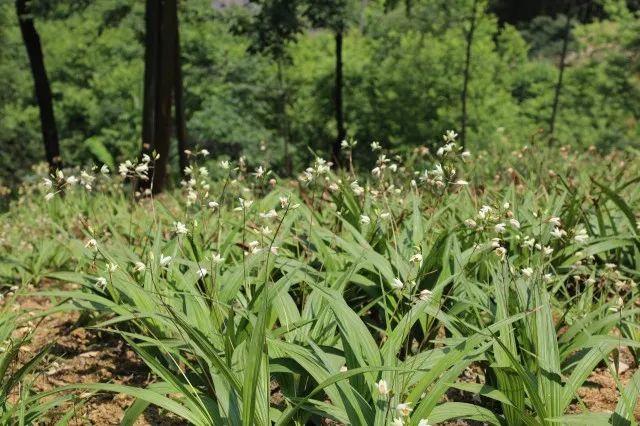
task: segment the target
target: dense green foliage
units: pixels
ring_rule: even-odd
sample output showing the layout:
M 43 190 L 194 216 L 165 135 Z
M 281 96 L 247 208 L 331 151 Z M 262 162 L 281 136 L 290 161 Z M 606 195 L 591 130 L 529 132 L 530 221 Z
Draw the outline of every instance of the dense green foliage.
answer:
M 180 16 L 187 127 L 192 144 L 205 147 L 217 155 L 265 156 L 276 165 L 282 162 L 283 140 L 289 137 L 297 167 L 310 157 L 310 149 L 326 154 L 336 133 L 332 109 L 334 59 L 330 29 L 283 30 L 273 35 L 257 10 L 259 0 L 246 7 L 211 7 L 211 1 L 195 0 L 180 3 Z M 402 2 L 377 2 L 345 2 L 339 20 L 347 30 L 344 43 L 344 94 L 347 135 L 362 141 L 380 140 L 384 146 L 408 149 L 421 143 L 433 144 L 443 127 L 458 128 L 460 121 L 460 99 L 466 32 L 471 1 L 422 0 L 411 2 L 410 15 Z M 63 155 L 68 164 L 113 163 L 135 156 L 140 147 L 144 22 L 144 2 L 116 1 L 73 1 L 47 2 L 35 0 L 35 22 L 41 38 L 53 93 Z M 546 141 L 562 34 L 562 18 L 540 18 L 522 25 L 521 30 L 502 23 L 486 9 L 480 18 L 473 45 L 469 99 L 469 146 L 481 149 L 498 143 L 520 144 L 526 141 Z M 640 106 L 638 17 L 617 2 L 608 1 L 599 19 L 589 23 L 574 22 L 556 129 L 557 143 L 606 149 L 638 143 Z M 0 172 L 4 182 L 23 175 L 33 163 L 43 158 L 37 108 L 28 64 L 11 1 L 0 4 L 0 144 L 4 148 L 0 156 Z M 302 13 L 281 18 L 290 25 L 303 26 L 310 18 L 323 27 L 335 26 L 335 18 Z M 277 74 L 281 57 L 282 75 Z
M 11 349 L 0 354 L 13 369 L 0 370 L 0 381 L 24 390 L 20 395 L 0 404 L 0 418 L 7 424 L 50 423 L 64 413 L 59 425 L 68 424 L 79 411 L 68 403 L 72 390 L 127 393 L 135 398 L 122 424 L 131 424 L 152 404 L 194 425 L 321 425 L 328 419 L 350 425 L 421 426 L 457 419 L 470 419 L 494 425 L 631 424 L 640 391 L 639 371 L 625 384 L 619 380 L 619 352 L 625 346 L 637 360 L 640 344 L 638 299 L 640 171 L 637 153 L 601 155 L 564 149 L 522 149 L 509 154 L 463 152 L 453 143 L 454 133 L 448 131 L 440 154 L 430 155 L 424 148 L 404 157 L 372 147 L 379 160 L 370 175 L 357 167 L 334 174 L 320 157 L 296 181 L 273 182 L 270 170 L 248 168 L 244 162 L 216 165 L 224 174 L 213 180 L 202 165 L 207 152 L 192 156 L 191 178 L 183 188 L 154 198 L 139 198 L 122 176 L 138 180 L 148 173 L 145 163 L 120 166 L 119 172 L 66 170 L 22 187 L 21 196 L 1 218 L 0 291 L 26 296 L 46 278 L 50 284 L 35 294 L 52 299 L 51 311 L 80 311 L 86 324 L 120 335 L 148 367 L 154 380 L 145 388 L 107 383 L 78 383 L 41 393 L 31 392 L 28 382 L 56 358 L 43 351 L 22 371 L 14 357 L 23 341 L 14 337 L 15 319 L 30 315 L 0 307 L 0 343 Z M 606 368 L 615 379 L 619 400 L 614 413 L 590 413 L 577 391 L 596 368 Z M 77 289 L 59 290 L 51 282 L 74 283 Z M 343 154 L 353 161 L 350 147 Z

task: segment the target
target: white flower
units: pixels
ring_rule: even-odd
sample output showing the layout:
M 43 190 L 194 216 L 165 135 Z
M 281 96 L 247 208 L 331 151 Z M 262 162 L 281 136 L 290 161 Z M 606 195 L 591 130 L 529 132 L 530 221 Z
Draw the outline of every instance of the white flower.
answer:
M 559 217 L 556 217 L 554 216 L 548 219 L 549 224 L 550 223 L 556 226 L 556 227 L 560 227 L 561 225 L 561 221 Z
M 86 242 L 85 247 L 92 249 L 90 250 L 96 250 L 97 248 L 97 241 L 94 239 L 90 239 Z
M 219 207 L 219 203 L 215 201 L 211 201 L 208 203 L 209 209 L 210 207 L 213 211 L 214 210 Z
M 554 276 L 550 273 L 547 273 L 543 275 L 543 279 L 545 283 L 548 283 L 552 281 L 553 277 Z
M 464 222 L 467 227 L 471 228 L 475 228 L 477 225 L 476 221 L 472 219 L 466 219 Z
M 224 262 L 224 258 L 218 253 L 214 253 L 216 252 L 212 253 L 211 259 L 214 264 L 219 264 Z
M 551 230 L 550 234 L 556 238 L 561 238 L 566 235 L 566 231 L 560 228 L 556 227 L 555 227 Z
M 378 392 L 382 395 L 387 395 L 389 394 L 389 390 L 387 382 L 385 380 L 381 379 L 377 384 L 377 388 Z
M 148 163 L 144 162 L 137 165 L 134 170 L 140 176 L 145 176 L 149 170 Z
M 391 423 L 391 426 L 404 426 L 404 421 L 400 418 L 394 418 Z
M 226 160 L 222 160 L 224 161 L 220 161 L 220 165 L 222 169 L 228 170 L 230 167 L 230 162 Z
M 428 419 L 421 419 L 418 424 L 418 426 L 433 426 L 429 423 Z
M 274 208 L 264 213 L 260 213 L 259 215 L 261 218 L 268 219 L 276 218 L 278 215 Z
M 208 270 L 207 269 L 203 267 L 199 267 L 197 273 L 197 274 L 200 280 L 208 274 Z
M 259 242 L 254 240 L 254 241 L 249 242 L 248 245 L 250 252 L 253 254 L 259 253 L 261 250 L 260 246 L 259 248 L 260 243 Z
M 370 223 L 371 221 L 371 219 L 366 215 L 361 215 L 360 218 L 360 222 L 365 225 Z
M 259 166 L 255 171 L 253 174 L 255 178 L 260 178 L 264 175 L 265 171 L 263 167 L 261 166 Z
M 188 232 L 188 230 L 185 224 L 181 222 L 174 222 L 174 232 L 179 235 L 186 235 Z
M 161 254 L 160 257 L 159 263 L 161 267 L 167 266 L 170 262 L 171 262 L 172 258 L 171 256 L 166 256 L 163 254 Z
M 495 254 L 502 259 L 504 259 L 507 253 L 507 250 L 503 247 L 497 247 L 494 251 Z
M 348 370 L 347 366 L 344 365 L 340 367 L 339 372 L 343 373 L 348 371 Z
M 106 175 L 107 175 L 111 172 L 110 171 L 107 165 L 105 164 L 104 163 L 100 169 L 101 174 Z
M 42 184 L 44 188 L 48 189 L 52 188 L 53 183 L 52 182 L 51 180 L 47 178 L 43 178 L 43 180 Z
M 582 228 L 577 231 L 576 232 L 574 236 L 574 241 L 579 244 L 583 244 L 586 243 L 589 238 L 588 234 L 584 228 Z
M 358 196 L 362 195 L 364 192 L 364 188 L 359 185 L 357 179 L 350 184 L 350 186 L 355 195 Z
M 481 219 L 485 219 L 488 214 L 489 213 L 493 210 L 492 209 L 491 207 L 487 205 L 483 205 L 479 211 L 478 213 L 478 217 Z
M 401 403 L 396 406 L 396 410 L 400 415 L 405 417 L 409 416 L 412 410 L 409 406 L 410 403 Z
M 391 284 L 391 287 L 395 289 L 402 289 L 404 286 L 403 282 L 400 279 L 396 277 L 397 278 L 394 278 Z
M 423 301 L 427 301 L 430 300 L 433 294 L 432 291 L 431 291 L 427 289 L 422 289 L 424 290 L 421 290 L 418 296 L 419 299 Z
M 535 239 L 529 236 L 525 236 L 522 245 L 525 247 L 533 248 L 535 243 Z
M 47 201 L 47 202 L 53 199 L 54 197 L 54 193 L 47 193 L 44 197 L 45 201 Z
M 382 148 L 379 142 L 373 141 L 375 142 L 372 142 L 370 146 L 371 146 L 371 150 L 374 151 L 380 150 Z
M 98 277 L 96 280 L 96 285 L 100 288 L 104 288 L 107 284 L 107 282 L 106 278 L 102 277 Z
M 510 219 L 510 223 L 514 228 L 519 229 L 521 225 L 520 222 L 516 219 L 512 219 L 514 218 Z
M 534 272 L 532 268 L 528 267 L 521 269 L 522 274 L 527 277 L 531 277 L 532 276 Z
M 111 262 L 109 263 L 108 263 L 106 267 L 107 271 L 111 273 L 114 272 L 118 269 L 118 265 Z
M 451 130 L 447 130 L 443 136 L 444 141 L 447 142 L 454 142 L 458 135 L 455 131 Z
M 134 264 L 134 271 L 137 272 L 141 272 L 145 271 L 146 267 L 146 266 L 143 262 L 137 261 Z
M 544 255 L 548 256 L 552 254 L 554 250 L 552 247 L 548 246 L 544 246 L 542 250 Z
M 263 226 L 265 227 L 261 227 L 260 231 L 263 235 L 268 236 L 271 234 L 272 230 L 267 226 Z
M 409 260 L 410 262 L 417 263 L 422 263 L 423 259 L 423 257 L 421 253 L 415 253 Z
M 200 155 L 204 156 L 208 156 L 210 153 L 207 149 L 203 149 L 200 151 Z
M 238 198 L 241 209 L 248 209 L 253 203 L 253 201 L 251 200 L 246 200 L 242 198 Z
M 456 185 L 465 186 L 463 185 L 468 185 L 468 181 L 464 180 L 462 180 L 460 179 L 455 182 Z
M 494 226 L 494 228 L 495 232 L 500 233 L 504 233 L 506 229 L 506 225 L 503 223 L 499 223 Z

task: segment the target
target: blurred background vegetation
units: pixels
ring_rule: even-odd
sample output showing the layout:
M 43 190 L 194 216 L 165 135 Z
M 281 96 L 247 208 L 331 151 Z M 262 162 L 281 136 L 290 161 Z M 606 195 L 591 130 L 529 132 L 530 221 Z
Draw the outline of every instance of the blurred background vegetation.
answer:
M 473 150 L 547 143 L 567 17 L 571 18 L 565 61 L 565 69 L 554 132 L 555 143 L 585 148 L 592 145 L 601 150 L 637 146 L 640 139 L 640 26 L 638 1 L 606 0 L 595 1 L 359 0 L 341 2 L 340 23 L 344 28 L 343 55 L 343 94 L 346 135 L 362 142 L 355 155 L 368 156 L 368 143 L 374 140 L 399 151 L 437 144 L 444 129 L 459 129 L 466 50 L 474 3 L 478 6 L 469 70 L 467 147 Z M 335 67 L 333 23 L 316 16 L 291 16 L 292 22 L 274 32 L 264 12 L 286 10 L 287 1 L 231 1 L 193 0 L 179 2 L 180 38 L 188 144 L 209 150 L 216 156 L 246 156 L 251 163 L 267 162 L 284 172 L 286 141 L 293 169 L 300 169 L 314 151 L 328 158 L 337 132 L 333 109 L 334 71 Z M 32 0 L 31 5 L 51 86 L 63 160 L 66 165 L 116 163 L 139 156 L 143 91 L 145 19 L 145 2 L 128 0 Z M 0 180 L 5 186 L 16 182 L 44 157 L 34 85 L 13 2 L 0 3 Z M 315 2 L 331 9 L 332 1 Z

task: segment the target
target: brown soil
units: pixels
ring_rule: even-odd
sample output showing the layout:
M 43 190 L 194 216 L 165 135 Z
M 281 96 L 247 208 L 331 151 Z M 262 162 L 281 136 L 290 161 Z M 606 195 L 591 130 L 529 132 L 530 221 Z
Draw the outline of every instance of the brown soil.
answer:
M 36 391 L 47 391 L 60 386 L 83 383 L 114 383 L 139 387 L 144 387 L 152 381 L 149 370 L 123 340 L 116 335 L 78 326 L 79 314 L 74 312 L 50 314 L 41 320 L 34 320 L 36 327 L 31 342 L 22 349 L 21 357 L 26 360 L 46 346 L 52 344 L 49 353 L 35 382 L 34 387 Z M 81 392 L 73 392 L 78 398 L 74 401 L 60 408 L 59 413 L 54 413 L 45 425 L 53 424 L 63 414 L 73 409 L 74 413 L 71 425 L 94 425 L 99 426 L 118 425 L 127 407 L 131 405 L 135 398 L 122 394 Z M 136 422 L 136 426 L 174 426 L 188 424 L 151 406 Z M 18 300 L 21 308 L 35 313 L 51 308 L 52 304 L 47 298 L 29 296 Z
M 617 404 L 620 398 L 620 394 L 617 388 L 615 379 L 610 370 L 606 367 L 599 367 L 589 377 L 585 383 L 585 385 L 578 390 L 578 395 L 581 399 L 583 404 L 592 412 L 614 412 Z M 621 349 L 617 368 L 614 362 L 610 360 L 613 367 L 618 369 L 619 380 L 624 386 L 628 383 L 637 369 L 637 365 L 634 365 L 633 358 L 627 347 Z M 573 404 L 570 408 L 570 412 L 582 412 L 581 404 Z M 635 420 L 640 420 L 640 404 L 637 404 L 634 411 Z

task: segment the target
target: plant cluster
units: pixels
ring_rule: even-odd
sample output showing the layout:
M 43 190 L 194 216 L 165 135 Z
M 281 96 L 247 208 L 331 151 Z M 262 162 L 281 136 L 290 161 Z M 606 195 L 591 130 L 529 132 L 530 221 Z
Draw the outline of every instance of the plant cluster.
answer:
M 0 388 L 0 413 L 9 423 L 46 416 L 47 407 L 62 405 L 72 390 L 126 393 L 136 398 L 122 421 L 130 425 L 152 404 L 195 425 L 232 424 L 319 424 L 325 420 L 354 425 L 430 425 L 461 418 L 499 425 L 548 425 L 578 421 L 588 424 L 631 424 L 640 389 L 640 372 L 627 384 L 618 381 L 620 399 L 614 413 L 588 413 L 577 392 L 596 368 L 606 367 L 616 378 L 623 347 L 637 357 L 639 348 L 637 286 L 640 251 L 638 164 L 637 154 L 615 152 L 602 159 L 596 152 L 575 153 L 567 148 L 550 150 L 526 147 L 500 159 L 486 153 L 464 151 L 457 143 L 457 133 L 448 130 L 434 151 L 422 146 L 407 155 L 385 150 L 377 141 L 368 145 L 376 161 L 369 173 L 354 159 L 355 140 L 342 143 L 346 167 L 337 171 L 320 156 L 294 180 L 282 179 L 264 163 L 252 167 L 245 158 L 212 164 L 207 149 L 189 151 L 190 165 L 180 189 L 157 196 L 139 186 L 153 175 L 153 157 L 122 163 L 116 171 L 107 166 L 59 171 L 22 187 L 21 195 L 3 219 L 0 277 L 21 298 L 43 279 L 79 284 L 78 290 L 39 289 L 36 294 L 54 299 L 57 309 L 81 311 L 91 326 L 119 334 L 153 372 L 154 381 L 145 388 L 104 383 L 70 385 L 42 395 L 30 393 L 26 385 L 19 397 L 9 398 Z M 0 317 L 0 375 L 10 388 L 47 363 L 46 349 L 17 370 L 2 366 L 16 365 L 13 296 L 7 296 Z M 569 414 L 568 407 L 578 407 L 582 414 Z M 33 405 L 40 399 L 54 405 Z

